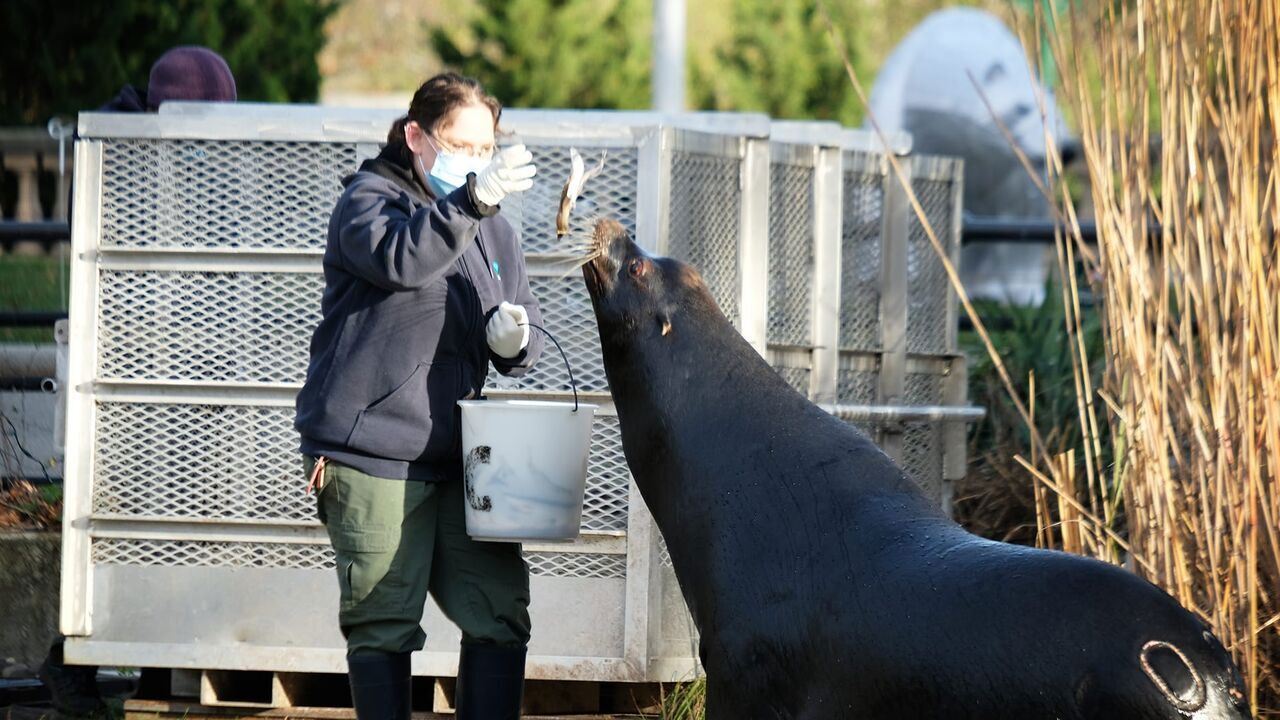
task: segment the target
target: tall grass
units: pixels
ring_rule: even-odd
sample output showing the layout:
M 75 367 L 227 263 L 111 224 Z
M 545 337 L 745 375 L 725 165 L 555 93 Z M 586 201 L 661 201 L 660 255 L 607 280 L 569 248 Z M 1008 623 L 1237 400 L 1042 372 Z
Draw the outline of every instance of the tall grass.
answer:
M 1100 524 L 1124 533 L 1136 568 L 1210 622 L 1241 665 L 1259 713 L 1280 713 L 1280 456 L 1280 271 L 1276 230 L 1280 225 L 1277 131 L 1280 125 L 1280 5 L 1274 0 L 1086 0 L 1065 17 L 1033 17 L 1038 24 L 1053 21 L 1057 34 L 1046 34 L 1064 81 L 1062 92 L 1080 126 L 1099 232 L 1096 252 L 1082 257 L 1102 306 L 1106 371 L 1101 388 L 1089 388 L 1088 358 L 1082 343 L 1075 366 L 1085 461 L 1083 478 L 1055 471 L 1055 457 L 1040 462 L 1061 489 L 1092 510 L 1092 518 L 1080 516 L 1057 497 L 1039 496 L 1043 528 L 1067 549 L 1115 560 L 1124 557 Z M 1062 268 L 1070 276 L 1081 244 L 1059 166 L 1049 172 L 1067 230 L 1058 245 Z M 1079 299 L 1069 293 L 1069 332 L 1079 339 Z M 1116 461 L 1103 464 L 1103 446 L 1110 446 Z
M 699 677 L 688 681 L 676 683 L 669 692 L 664 691 L 661 704 L 661 720 L 700 720 L 705 717 L 706 695 L 706 677 Z

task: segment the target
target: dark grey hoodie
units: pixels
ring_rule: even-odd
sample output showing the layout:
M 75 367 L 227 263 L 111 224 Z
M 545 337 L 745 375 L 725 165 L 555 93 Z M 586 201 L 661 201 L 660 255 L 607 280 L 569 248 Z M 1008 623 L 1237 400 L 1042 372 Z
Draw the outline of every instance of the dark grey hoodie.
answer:
M 411 171 L 411 154 L 403 143 L 391 144 L 344 181 L 345 189 L 331 217 L 324 261 L 325 289 L 322 301 L 322 319 L 313 336 L 306 382 L 297 397 L 295 426 L 302 436 L 301 452 L 314 457 L 322 455 L 377 477 L 437 480 L 456 475 L 461 464 L 459 410 L 455 401 L 480 394 L 490 361 L 503 375 L 520 376 L 535 363 L 544 344 L 540 332 L 530 331 L 528 346 L 516 358 L 504 359 L 489 351 L 485 330 L 487 320 L 503 300 L 526 306 L 530 324 L 542 325 L 540 310 L 530 292 L 524 260 L 514 229 L 490 207 L 474 199 L 474 179 L 444 198 L 433 199 Z

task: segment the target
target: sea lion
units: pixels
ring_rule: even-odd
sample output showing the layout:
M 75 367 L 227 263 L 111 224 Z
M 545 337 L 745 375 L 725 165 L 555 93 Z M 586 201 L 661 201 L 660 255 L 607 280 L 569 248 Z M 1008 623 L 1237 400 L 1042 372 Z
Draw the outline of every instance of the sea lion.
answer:
M 666 540 L 677 578 L 701 636 L 700 655 L 707 674 L 707 720 L 730 718 L 1017 720 L 1250 719 L 1241 677 L 1223 647 L 1200 621 L 1159 588 L 1120 568 L 1082 557 L 989 541 L 968 533 L 933 506 L 915 483 L 864 434 L 813 405 L 778 376 L 722 315 L 696 270 L 678 261 L 648 255 L 614 221 L 603 221 L 594 230 L 595 256 L 583 270 L 597 318 L 605 368 L 619 417 L 624 453 L 636 482 Z

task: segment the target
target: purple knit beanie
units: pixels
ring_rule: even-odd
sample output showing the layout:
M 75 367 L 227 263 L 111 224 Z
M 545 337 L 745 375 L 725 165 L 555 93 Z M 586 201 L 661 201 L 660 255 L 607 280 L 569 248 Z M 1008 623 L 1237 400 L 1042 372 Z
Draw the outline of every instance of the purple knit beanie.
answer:
M 229 102 L 237 100 L 235 80 L 225 60 L 212 50 L 199 46 L 178 46 L 167 51 L 152 65 L 147 92 L 148 109 L 154 111 L 167 100 L 219 101 Z

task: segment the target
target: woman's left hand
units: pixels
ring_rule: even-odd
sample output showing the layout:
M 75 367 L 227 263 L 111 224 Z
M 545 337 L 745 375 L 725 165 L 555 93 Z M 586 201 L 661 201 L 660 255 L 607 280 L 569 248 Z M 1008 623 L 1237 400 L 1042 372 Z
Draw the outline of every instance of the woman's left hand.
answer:
M 491 350 L 499 356 L 508 359 L 516 357 L 527 346 L 529 337 L 528 314 L 524 306 L 504 301 L 491 316 L 486 327 L 486 339 Z

